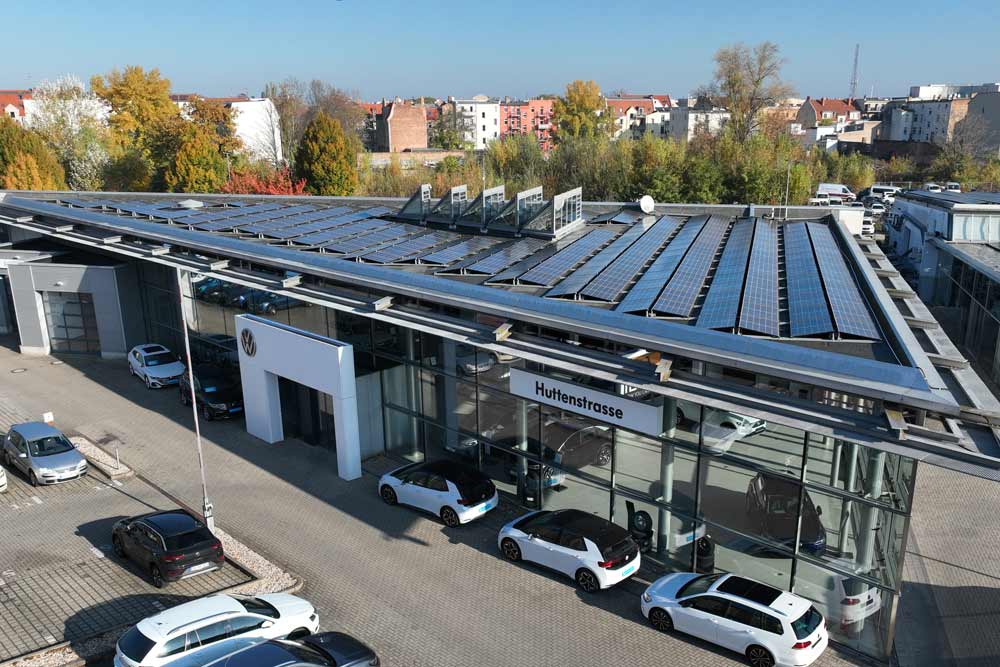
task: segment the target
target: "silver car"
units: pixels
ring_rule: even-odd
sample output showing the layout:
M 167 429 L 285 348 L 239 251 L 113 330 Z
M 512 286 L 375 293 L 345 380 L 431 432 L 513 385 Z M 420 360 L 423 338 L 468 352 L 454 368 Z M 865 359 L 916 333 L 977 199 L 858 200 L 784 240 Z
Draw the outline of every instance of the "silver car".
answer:
M 12 426 L 3 441 L 3 458 L 8 468 L 20 470 L 33 486 L 54 484 L 79 478 L 87 473 L 88 467 L 86 459 L 66 437 L 57 429 L 43 422 L 30 422 Z

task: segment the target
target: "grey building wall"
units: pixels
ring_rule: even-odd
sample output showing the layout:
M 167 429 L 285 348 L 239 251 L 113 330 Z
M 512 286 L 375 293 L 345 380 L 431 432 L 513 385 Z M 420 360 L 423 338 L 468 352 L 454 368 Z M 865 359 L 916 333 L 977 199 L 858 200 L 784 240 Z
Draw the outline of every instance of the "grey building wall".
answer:
M 146 341 L 145 325 L 137 266 L 137 261 L 115 267 L 116 286 L 124 333 L 126 351 L 137 345 Z

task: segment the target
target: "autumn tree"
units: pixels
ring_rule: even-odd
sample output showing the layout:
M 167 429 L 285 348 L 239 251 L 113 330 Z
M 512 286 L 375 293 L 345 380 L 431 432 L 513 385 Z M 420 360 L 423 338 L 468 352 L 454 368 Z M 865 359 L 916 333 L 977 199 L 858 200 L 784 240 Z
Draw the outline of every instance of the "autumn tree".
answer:
M 452 110 L 454 105 L 444 105 L 438 117 L 431 125 L 428 140 L 428 146 L 448 150 L 458 150 L 469 147 L 458 121 L 458 115 Z
M 741 43 L 719 49 L 714 56 L 716 66 L 713 83 L 700 91 L 712 97 L 721 97 L 731 115 L 728 124 L 728 130 L 739 143 L 746 143 L 759 127 L 761 111 L 766 107 L 774 105 L 793 94 L 792 88 L 781 80 L 780 71 L 783 63 L 778 46 L 770 42 L 764 42 L 751 48 Z
M 228 170 L 226 160 L 219 152 L 214 137 L 202 129 L 193 126 L 186 129 L 173 163 L 167 167 L 164 176 L 165 184 L 171 192 L 218 192 L 228 180 Z
M 204 98 L 196 95 L 189 98 L 183 110 L 183 116 L 199 130 L 203 132 L 213 141 L 219 154 L 226 158 L 233 158 L 243 147 L 242 140 L 236 135 L 236 113 L 234 109 L 226 106 L 225 102 Z
M 65 189 L 64 171 L 57 157 L 38 134 L 23 128 L 5 115 L 0 115 L 0 181 L 4 181 L 12 170 L 16 171 L 17 182 L 37 182 L 30 176 L 25 176 L 26 172 L 37 171 L 38 177 L 37 181 L 46 189 Z M 32 158 L 27 160 L 24 156 Z
M 306 182 L 302 179 L 294 179 L 289 167 L 275 168 L 269 165 L 252 165 L 247 168 L 233 171 L 230 175 L 228 182 L 221 188 L 221 192 L 229 194 L 286 195 L 301 195 L 308 194 L 305 189 Z
M 129 66 L 122 70 L 114 69 L 105 76 L 95 75 L 91 80 L 91 89 L 110 109 L 109 123 L 122 144 L 136 143 L 141 145 L 156 126 L 167 118 L 179 115 L 179 110 L 169 96 L 170 86 L 169 80 L 161 77 L 158 68 L 147 72 L 138 66 Z
M 556 99 L 553 105 L 553 122 L 555 126 L 555 139 L 561 141 L 573 137 L 603 137 L 610 136 L 614 120 L 606 107 L 606 103 L 597 84 L 593 81 L 576 80 L 568 84 L 564 96 Z
M 340 123 L 321 110 L 311 121 L 305 131 L 295 159 L 295 177 L 306 180 L 306 190 L 312 194 L 343 196 L 353 194 L 357 186 L 357 174 L 355 164 L 356 151 L 352 150 L 351 145 Z

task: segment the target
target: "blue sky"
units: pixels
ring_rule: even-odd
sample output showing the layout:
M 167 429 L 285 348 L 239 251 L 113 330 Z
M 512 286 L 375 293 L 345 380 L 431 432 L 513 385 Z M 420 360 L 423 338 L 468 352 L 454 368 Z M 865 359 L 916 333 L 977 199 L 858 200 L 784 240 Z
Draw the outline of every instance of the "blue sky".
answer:
M 370 99 L 388 96 L 492 94 L 518 96 L 561 91 L 572 78 L 595 79 L 605 91 L 665 92 L 680 98 L 712 77 L 712 54 L 721 46 L 738 41 L 752 43 L 766 39 L 778 43 L 787 61 L 783 74 L 801 96 L 846 96 L 855 43 L 861 43 L 860 91 L 886 95 L 904 94 L 910 84 L 934 82 L 977 83 L 1000 80 L 1000 49 L 996 46 L 996 0 L 967 0 L 946 11 L 940 3 L 921 0 L 835 3 L 829 6 L 753 1 L 618 3 L 611 0 L 568 0 L 487 2 L 439 0 L 207 1 L 136 2 L 51 0 L 47 2 L 9 2 L 3 11 L 5 53 L 11 54 L 0 71 L 0 88 L 28 87 L 69 72 L 88 80 L 91 75 L 129 64 L 156 67 L 172 81 L 174 91 L 218 95 L 259 92 L 266 82 L 293 76 L 304 80 L 319 78 Z

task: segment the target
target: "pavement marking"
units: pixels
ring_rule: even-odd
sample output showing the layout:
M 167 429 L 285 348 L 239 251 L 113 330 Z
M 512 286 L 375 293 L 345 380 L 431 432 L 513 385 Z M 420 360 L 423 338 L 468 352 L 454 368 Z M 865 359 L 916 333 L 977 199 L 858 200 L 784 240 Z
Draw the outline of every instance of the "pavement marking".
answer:
M 0 573 L 0 575 L 2 575 L 4 579 L 13 579 L 15 576 L 15 571 L 11 570 L 7 570 Z
M 123 487 L 123 483 L 121 481 L 115 480 L 111 480 L 111 484 L 112 484 L 117 487 Z
M 36 505 L 40 505 L 44 503 L 43 502 L 38 496 L 32 496 L 31 499 Z

